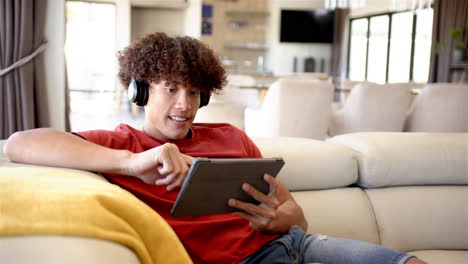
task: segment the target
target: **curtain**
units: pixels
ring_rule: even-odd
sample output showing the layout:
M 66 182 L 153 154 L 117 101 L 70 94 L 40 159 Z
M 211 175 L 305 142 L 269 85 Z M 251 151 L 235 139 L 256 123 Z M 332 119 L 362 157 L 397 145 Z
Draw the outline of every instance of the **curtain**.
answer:
M 349 28 L 349 21 L 350 9 L 335 9 L 335 18 L 334 39 L 332 47 L 331 66 L 331 73 L 335 87 L 339 87 L 339 83 L 341 83 L 341 80 L 345 78 L 346 72 L 347 51 Z
M 47 0 L 1 0 L 0 5 L 0 113 L 1 120 L 0 139 L 4 139 L 16 131 L 48 126 L 50 123 L 49 119 L 46 87 L 43 61 L 41 52 L 45 49 L 44 28 Z
M 429 82 L 447 82 L 451 81 L 450 70 L 450 65 L 452 62 L 452 55 L 454 43 L 450 35 L 450 31 L 457 27 L 464 26 L 464 38 L 465 46 L 468 45 L 468 0 L 434 0 L 433 8 L 434 12 L 432 37 L 431 60 L 430 65 Z M 439 43 L 443 43 L 443 47 L 437 54 L 436 50 Z

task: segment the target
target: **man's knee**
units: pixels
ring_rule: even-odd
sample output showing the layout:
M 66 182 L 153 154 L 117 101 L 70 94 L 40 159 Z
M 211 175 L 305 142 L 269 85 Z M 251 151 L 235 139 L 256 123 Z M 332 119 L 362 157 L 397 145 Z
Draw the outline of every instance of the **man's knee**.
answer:
M 409 258 L 411 259 L 407 259 L 409 260 L 404 263 L 406 264 L 427 264 L 427 263 L 423 261 L 416 258 Z M 307 263 L 310 264 L 322 264 L 320 263 Z

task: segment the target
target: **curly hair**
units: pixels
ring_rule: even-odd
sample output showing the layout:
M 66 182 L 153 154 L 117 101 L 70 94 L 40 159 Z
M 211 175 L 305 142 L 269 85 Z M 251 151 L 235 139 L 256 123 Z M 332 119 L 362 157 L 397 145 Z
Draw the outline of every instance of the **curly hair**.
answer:
M 188 87 L 195 87 L 200 88 L 203 93 L 211 94 L 216 91 L 221 90 L 226 83 L 226 76 L 225 71 L 215 53 L 204 44 L 196 39 L 189 37 L 170 37 L 161 32 L 157 32 L 136 40 L 129 46 L 122 51 L 118 52 L 119 70 L 118 76 L 124 87 L 128 87 L 132 77 L 139 81 L 153 82 L 157 84 L 164 80 L 171 86 L 182 85 Z

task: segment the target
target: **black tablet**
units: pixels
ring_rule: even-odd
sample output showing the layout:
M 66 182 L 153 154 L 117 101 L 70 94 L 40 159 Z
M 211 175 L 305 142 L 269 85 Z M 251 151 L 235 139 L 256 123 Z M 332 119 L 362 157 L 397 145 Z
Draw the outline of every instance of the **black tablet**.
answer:
M 266 194 L 269 190 L 269 185 L 263 178 L 265 173 L 271 174 L 275 178 L 285 163 L 282 158 L 237 159 L 236 158 L 228 159 L 215 158 L 211 159 L 207 158 L 196 158 L 193 161 L 190 169 L 177 198 L 171 212 L 172 216 L 190 216 L 240 211 L 228 205 L 228 200 L 232 198 L 251 203 L 258 204 L 259 202 L 242 190 L 242 183 L 248 183 L 260 191 Z

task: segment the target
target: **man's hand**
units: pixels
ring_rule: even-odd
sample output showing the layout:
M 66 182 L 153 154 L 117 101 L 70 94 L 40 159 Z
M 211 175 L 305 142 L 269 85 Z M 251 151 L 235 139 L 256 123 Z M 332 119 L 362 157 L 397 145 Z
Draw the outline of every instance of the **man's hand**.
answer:
M 303 230 L 307 231 L 307 222 L 304 216 L 301 208 L 295 201 L 285 186 L 272 176 L 265 174 L 264 179 L 271 185 L 267 196 L 248 184 L 243 184 L 242 189 L 262 204 L 256 205 L 250 203 L 246 203 L 235 199 L 230 199 L 228 202 L 230 206 L 244 211 L 236 213 L 237 215 L 250 221 L 250 225 L 254 230 L 269 233 L 281 234 L 282 233 L 287 233 L 290 228 L 294 225 L 300 226 Z
M 130 162 L 128 174 L 138 177 L 146 183 L 158 185 L 168 185 L 167 190 L 171 190 L 182 185 L 189 169 L 189 166 L 192 162 L 193 158 L 187 155 L 181 153 L 176 145 L 169 143 L 167 143 L 158 147 L 139 153 L 133 155 Z

